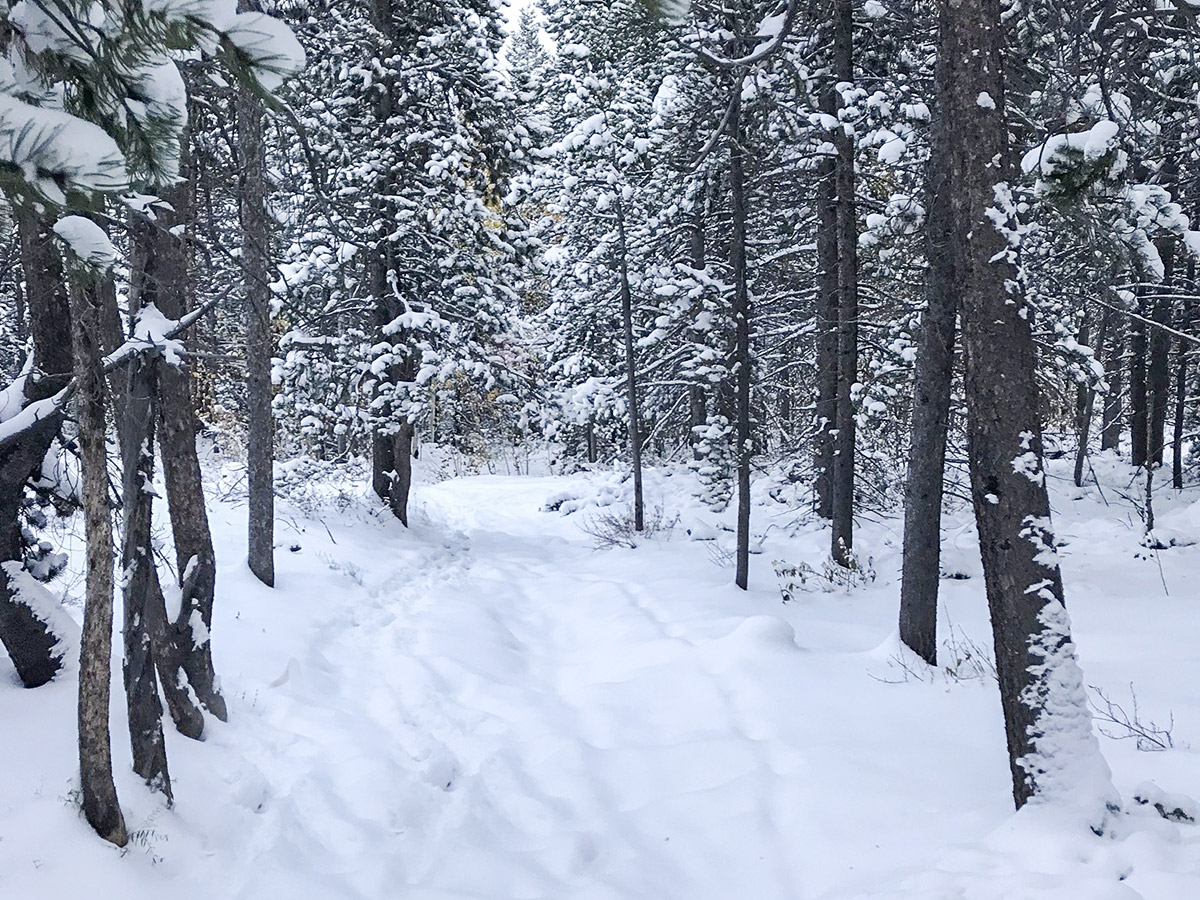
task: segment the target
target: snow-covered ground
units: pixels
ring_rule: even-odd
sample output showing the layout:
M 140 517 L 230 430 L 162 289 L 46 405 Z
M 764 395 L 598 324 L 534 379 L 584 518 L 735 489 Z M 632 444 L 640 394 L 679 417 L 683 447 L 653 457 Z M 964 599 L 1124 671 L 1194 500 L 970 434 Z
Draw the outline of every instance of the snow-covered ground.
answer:
M 1131 682 L 1141 718 L 1170 726 L 1174 749 L 1144 752 L 1130 739 L 1100 738 L 1127 808 L 1106 837 L 1066 830 L 1037 814 L 1013 816 L 998 695 L 978 651 L 990 642 L 973 530 L 962 511 L 948 524 L 947 569 L 965 577 L 942 581 L 952 675 L 900 663 L 895 640 L 900 521 L 863 522 L 858 548 L 873 559 L 876 581 L 850 591 L 802 591 L 783 604 L 771 560 L 821 567 L 826 535 L 797 521 L 795 500 L 763 490 L 754 528 L 765 535 L 748 594 L 733 588 L 723 521 L 690 501 L 691 475 L 651 473 L 651 504 L 683 511 L 672 530 L 635 548 L 595 549 L 596 506 L 622 494 L 611 474 L 461 478 L 417 488 L 411 532 L 375 513 L 357 483 L 327 485 L 330 503 L 280 503 L 276 590 L 261 587 L 243 570 L 244 509 L 234 500 L 215 500 L 211 509 L 221 571 L 213 645 L 232 717 L 198 744 L 167 734 L 177 805 L 168 810 L 130 773 L 119 675 L 112 700 L 118 788 L 134 840 L 121 852 L 93 837 L 77 811 L 72 678 L 27 692 L 0 661 L 0 899 L 50 900 L 79 894 L 126 900 L 451 900 L 583 900 L 788 900 L 900 896 L 930 900 L 1200 898 L 1200 826 L 1168 823 L 1131 800 L 1144 781 L 1171 793 L 1200 795 L 1200 646 L 1200 547 L 1146 550 L 1125 469 L 1101 459 L 1099 490 L 1053 481 L 1071 612 L 1088 681 L 1132 713 Z M 1161 490 L 1158 534 L 1183 542 L 1200 534 L 1197 495 Z

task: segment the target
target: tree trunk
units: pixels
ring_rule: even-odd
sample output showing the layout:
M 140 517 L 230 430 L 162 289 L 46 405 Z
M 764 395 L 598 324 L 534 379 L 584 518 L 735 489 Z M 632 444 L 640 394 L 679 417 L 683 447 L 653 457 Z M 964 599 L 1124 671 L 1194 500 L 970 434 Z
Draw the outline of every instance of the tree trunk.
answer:
M 837 150 L 836 177 L 838 248 L 838 342 L 836 439 L 832 488 L 832 556 L 837 563 L 845 567 L 852 566 L 856 431 L 853 389 L 857 381 L 858 349 L 857 219 L 855 189 L 854 142 L 842 126 L 835 131 L 834 143 Z M 853 0 L 836 0 L 834 41 L 835 71 L 840 82 L 853 82 Z
M 928 176 L 925 239 L 927 262 L 925 289 L 926 303 L 914 378 L 914 393 L 906 486 L 899 631 L 902 642 L 931 666 L 936 662 L 938 597 L 940 573 L 940 524 L 944 485 L 945 450 L 947 441 L 962 260 L 952 218 L 950 172 L 951 137 L 946 116 L 938 116 L 933 134 Z M 938 105 L 949 105 L 953 98 L 938 95 Z M 946 89 L 946 76 L 938 76 L 939 88 Z
M 1176 490 L 1184 487 L 1182 457 L 1186 408 L 1187 376 L 1187 361 L 1188 347 L 1181 339 L 1178 345 L 1176 356 L 1175 385 L 1175 405 L 1172 442 L 1172 485 Z
M 132 385 L 125 370 L 112 373 L 108 383 L 120 414 L 115 416 L 124 464 L 128 467 L 145 440 L 153 447 L 153 422 L 142 420 L 141 415 L 162 416 L 164 474 L 173 521 L 177 558 L 192 546 L 196 536 L 188 531 L 201 525 L 207 535 L 202 484 L 195 450 L 193 417 L 185 377 L 173 366 L 155 366 L 153 387 L 160 393 L 156 403 L 146 403 L 131 395 Z M 170 622 L 150 543 L 128 543 L 134 520 L 127 509 L 126 543 L 123 549 L 123 572 L 130 572 L 131 562 L 144 556 L 152 563 L 140 569 L 134 597 L 130 596 L 131 585 L 126 586 L 126 612 L 131 604 L 144 607 L 145 615 L 140 620 L 148 634 L 158 676 L 173 722 L 180 733 L 197 740 L 202 736 L 205 718 L 194 700 L 202 700 L 213 678 L 193 677 L 191 672 L 205 663 L 202 658 L 189 665 L 187 661 L 207 655 L 207 647 L 196 649 L 190 620 L 197 603 L 197 591 L 181 589 L 179 610 Z M 170 223 L 166 211 L 159 211 L 157 224 L 135 216 L 130 227 L 130 309 L 135 312 L 151 304 L 168 316 L 176 319 L 183 314 L 183 276 L 174 264 L 185 261 L 174 245 L 180 242 L 166 231 Z M 108 351 L 117 347 L 124 337 L 114 292 L 103 305 L 101 327 Z M 168 425 L 181 416 L 187 421 L 181 427 L 194 435 L 189 448 L 177 439 L 166 442 Z M 194 493 L 182 498 L 178 470 L 186 468 L 189 453 L 195 468 L 194 480 L 182 483 Z M 151 498 L 145 497 L 146 524 L 139 540 L 150 541 Z M 191 511 L 179 528 L 174 525 L 176 505 Z M 165 411 L 167 394 L 183 408 Z M 199 507 L 200 523 L 194 523 L 194 507 Z M 144 463 L 152 474 L 153 455 Z M 135 406 L 142 407 L 135 414 L 126 412 Z M 161 720 L 161 710 L 156 708 L 155 719 Z M 132 636 L 126 631 L 127 651 Z M 174 191 L 165 192 L 170 203 Z M 211 618 L 211 592 L 207 604 Z M 177 382 L 168 389 L 168 378 Z M 184 391 L 182 402 L 176 392 Z
M 750 306 L 747 265 L 747 192 L 745 182 L 745 151 L 741 118 L 740 81 L 734 89 L 740 93 L 733 99 L 729 125 L 730 153 L 730 187 L 732 208 L 731 267 L 734 282 L 733 313 L 735 325 L 736 417 L 736 449 L 738 493 L 735 584 L 744 590 L 748 587 L 750 525 L 751 464 L 753 449 L 750 405 L 753 374 L 751 347 Z
M 101 837 L 122 847 L 129 840 L 113 781 L 109 722 L 110 670 L 113 615 L 113 540 L 108 491 L 104 379 L 99 341 L 100 297 L 94 278 L 83 272 L 71 277 L 70 296 L 76 364 L 78 432 L 82 467 L 87 558 L 86 595 L 80 662 L 78 720 L 82 802 L 85 818 Z
M 211 649 L 211 633 L 216 581 L 216 566 L 197 447 L 196 420 L 191 373 L 187 366 L 160 366 L 160 452 L 174 544 L 181 601 L 175 621 L 164 620 L 158 665 L 173 720 L 181 733 L 198 739 L 203 731 L 203 719 L 186 693 L 176 698 L 167 686 L 179 683 L 178 671 L 182 668 L 192 692 L 206 710 L 221 721 L 227 721 L 227 706 L 217 684 Z M 193 220 L 190 188 L 186 185 L 161 191 L 174 210 L 157 212 L 160 227 L 154 231 L 152 245 L 158 277 L 152 302 L 169 318 L 178 319 L 189 311 L 191 245 L 186 231 L 180 234 L 173 232 L 179 225 L 189 229 Z
M 162 709 L 159 699 L 151 621 L 162 617 L 162 602 L 153 554 L 152 531 L 155 396 L 157 389 L 157 360 L 141 353 L 133 358 L 117 376 L 125 381 L 122 402 L 117 409 L 123 468 L 122 486 L 124 531 L 122 546 L 122 580 L 124 584 L 124 676 L 134 770 L 153 788 L 172 798 L 161 719 Z
M 628 407 L 628 429 L 634 493 L 633 507 L 635 532 L 644 531 L 644 507 L 642 465 L 642 437 L 637 386 L 637 378 L 633 323 L 632 296 L 628 268 L 628 249 L 624 211 L 624 203 L 618 192 L 615 205 L 618 234 L 617 248 L 623 337 L 626 368 L 626 400 Z
M 61 415 L 55 414 L 40 420 L 35 426 L 0 446 L 0 637 L 24 686 L 32 689 L 45 684 L 61 670 L 63 647 L 51 624 L 20 599 L 5 570 L 5 563 L 22 563 L 23 555 L 20 515 L 27 480 L 38 472 L 61 424 Z M 73 365 L 69 305 L 60 260 L 51 234 L 30 212 L 19 207 L 15 211 L 20 243 L 20 254 L 34 346 L 34 375 L 24 385 L 27 403 L 51 397 L 68 383 Z
M 242 165 L 240 207 L 243 236 L 242 267 L 246 306 L 248 511 L 248 565 L 260 582 L 274 586 L 274 557 L 273 432 L 271 382 L 272 344 L 270 330 L 270 257 L 261 102 L 245 87 L 238 92 L 237 109 L 239 147 Z
M 1130 412 L 1131 463 L 1137 468 L 1146 464 L 1149 433 L 1146 362 L 1147 358 L 1147 326 L 1141 318 L 1132 318 L 1129 323 L 1130 345 L 1130 380 L 1129 384 Z M 1136 290 L 1138 317 L 1145 317 L 1148 311 L 1143 287 Z
M 1121 322 L 1113 322 L 1111 346 L 1105 360 L 1105 365 L 1109 391 L 1104 399 L 1101 440 L 1101 450 L 1119 450 L 1122 428 L 1124 363 L 1123 359 L 1125 327 Z
M 1165 441 L 1165 429 L 1167 409 L 1170 403 L 1170 391 L 1171 385 L 1169 357 L 1172 338 L 1166 328 L 1171 326 L 1173 300 L 1171 296 L 1174 284 L 1174 261 L 1176 241 L 1173 235 L 1157 240 L 1157 248 L 1164 267 L 1164 278 L 1158 287 L 1152 307 L 1152 316 L 1155 323 L 1163 327 L 1149 328 L 1149 363 L 1147 369 L 1147 398 L 1149 427 L 1147 453 L 1149 462 L 1156 466 L 1163 464 Z
M 414 454 L 414 426 L 406 421 L 401 424 L 397 432 L 392 436 L 393 448 L 394 474 L 388 499 L 391 509 L 403 525 L 408 526 L 408 503 L 412 481 L 412 462 Z
M 817 349 L 817 396 L 815 406 L 815 461 L 816 475 L 814 487 L 817 513 L 821 518 L 833 519 L 832 487 L 838 401 L 838 278 L 837 160 L 835 155 L 823 155 L 819 163 L 816 201 L 818 217 L 817 246 L 817 303 L 816 307 Z M 838 101 L 832 83 L 820 95 L 821 110 L 827 116 L 836 119 Z
M 704 385 L 700 383 L 692 383 L 688 389 L 689 428 L 688 441 L 692 448 L 693 460 L 700 461 L 704 456 L 701 446 L 702 439 L 701 432 L 708 420 L 707 403 Z M 693 215 L 689 237 L 689 266 L 696 271 L 706 269 L 706 246 L 704 226 L 704 207 L 703 196 L 708 188 L 706 184 L 701 198 L 697 200 Z M 704 338 L 693 332 L 689 332 L 691 340 L 700 344 Z
M 992 626 L 1015 802 L 1018 808 L 1034 797 L 1102 809 L 1109 798 L 1089 793 L 1111 781 L 1092 732 L 1090 714 L 1069 631 L 1045 485 L 1036 379 L 1037 356 L 1026 301 L 1020 290 L 1015 251 L 988 215 L 1013 216 L 1015 204 L 1000 185 L 1009 175 L 1010 148 L 1004 110 L 1003 39 L 999 0 L 941 0 L 939 32 L 943 104 L 937 113 L 948 120 L 952 143 L 951 181 L 956 239 L 965 245 L 962 303 L 971 484 Z M 984 91 L 993 103 L 977 102 Z

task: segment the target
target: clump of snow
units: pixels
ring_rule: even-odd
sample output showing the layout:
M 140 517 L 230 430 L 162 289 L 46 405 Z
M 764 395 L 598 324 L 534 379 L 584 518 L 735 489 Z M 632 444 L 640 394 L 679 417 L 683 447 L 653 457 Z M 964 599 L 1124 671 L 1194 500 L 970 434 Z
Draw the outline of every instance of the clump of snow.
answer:
M 306 63 L 305 52 L 291 30 L 284 22 L 262 13 L 250 12 L 238 14 L 226 30 L 227 37 L 252 61 L 256 78 L 268 90 L 276 90 L 288 78 L 302 71 Z
M 996 104 L 994 100 L 988 92 L 984 91 L 979 93 L 976 100 L 976 105 L 983 109 L 992 110 L 996 110 Z
M 1049 590 L 1036 592 L 1046 600 L 1038 619 L 1043 629 L 1031 648 L 1031 654 L 1042 661 L 1029 667 L 1033 679 L 1022 698 L 1023 702 L 1040 712 L 1031 728 L 1033 752 L 1019 762 L 1038 787 L 1031 803 L 1044 804 L 1081 814 L 1088 825 L 1100 834 L 1109 811 L 1119 808 L 1119 800 L 1113 787 L 1111 772 L 1099 749 L 1081 670 L 1078 665 L 1066 607 Z
M 70 215 L 58 220 L 53 227 L 53 231 L 63 242 L 74 256 L 86 264 L 105 270 L 110 269 L 117 259 L 117 252 L 105 231 L 95 222 L 88 218 L 77 215 Z
M 184 348 L 183 341 L 169 337 L 172 330 L 178 326 L 178 322 L 167 317 L 153 304 L 148 304 L 138 312 L 134 328 L 133 340 L 138 342 L 154 346 L 162 355 L 164 360 L 168 365 L 177 366 L 182 363 Z
M 1101 159 L 1116 148 L 1119 129 L 1117 123 L 1103 119 L 1086 131 L 1053 135 L 1040 144 L 1025 153 L 1021 161 L 1022 171 L 1026 173 L 1036 172 L 1045 177 L 1052 176 L 1071 165 L 1070 153 L 1080 154 L 1086 162 L 1093 163 Z

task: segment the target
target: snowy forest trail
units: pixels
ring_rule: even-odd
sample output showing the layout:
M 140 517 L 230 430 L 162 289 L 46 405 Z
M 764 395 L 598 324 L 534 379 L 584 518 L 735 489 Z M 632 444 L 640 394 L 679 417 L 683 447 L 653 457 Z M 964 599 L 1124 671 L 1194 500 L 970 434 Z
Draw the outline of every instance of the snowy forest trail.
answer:
M 597 552 L 575 522 L 540 510 L 561 479 L 472 478 L 424 488 L 418 494 L 411 534 L 381 534 L 360 560 L 342 554 L 335 566 L 361 584 L 361 596 L 323 629 L 325 637 L 272 693 L 287 699 L 262 754 L 267 808 L 232 898 L 274 896 L 282 883 L 300 897 L 389 897 L 468 898 L 551 897 L 671 900 L 842 896 L 858 880 L 870 885 L 881 873 L 930 864 L 941 842 L 915 853 L 907 833 L 913 822 L 951 835 L 980 827 L 976 810 L 966 817 L 915 809 L 891 787 L 919 737 L 906 735 L 904 710 L 842 693 L 879 687 L 864 666 L 889 630 L 882 622 L 834 631 L 833 647 L 800 646 L 767 572 L 757 593 L 736 592 L 699 546 L 648 543 L 640 549 Z M 880 728 L 898 751 L 894 766 L 878 759 Z M 279 775 L 264 761 L 302 759 L 294 772 Z M 958 767 L 950 780 L 969 791 L 974 767 Z M 883 828 L 862 847 L 864 816 Z M 999 723 L 979 720 L 980 729 L 999 734 Z M 281 873 L 263 861 L 291 860 Z
M 738 592 L 709 542 L 686 539 L 687 524 L 633 549 L 595 550 L 584 513 L 543 512 L 554 497 L 597 492 L 593 476 L 460 478 L 418 488 L 408 531 L 356 500 L 282 507 L 277 588 L 269 591 L 242 570 L 244 510 L 235 503 L 215 503 L 212 518 L 224 575 L 214 648 L 232 711 L 229 725 L 213 724 L 202 745 L 168 734 L 177 805 L 167 810 L 128 771 L 123 704 L 114 692 L 113 719 L 118 785 L 134 839 L 125 854 L 96 841 L 73 809 L 72 683 L 0 692 L 0 714 L 27 721 L 29 740 L 0 774 L 0 899 L 66 897 L 84 870 L 100 897 L 178 900 L 833 900 L 893 896 L 923 900 L 1063 897 L 1174 900 L 1200 884 L 1197 841 L 1189 831 L 1096 846 L 1012 834 L 1002 726 L 994 687 L 987 677 L 913 679 L 894 661 L 895 560 L 876 561 L 882 576 L 865 591 L 806 594 L 782 605 L 767 553 L 753 558 L 752 591 Z M 1129 631 L 1116 606 L 1083 606 L 1079 621 L 1102 684 L 1120 683 L 1125 663 L 1115 638 Z M 987 640 L 979 578 L 943 582 L 956 633 Z M 1163 754 L 1157 770 L 1131 749 L 1117 774 L 1125 789 L 1158 770 L 1186 786 L 1191 751 Z M 777 539 L 765 549 L 794 560 L 815 558 L 822 534 Z M 1115 544 L 1077 524 L 1079 554 Z M 949 559 L 970 557 L 969 534 L 951 532 Z M 890 541 L 885 524 L 870 538 L 882 549 Z M 1148 585 L 1160 575 L 1145 565 L 1138 574 Z M 686 488 L 656 480 L 659 495 Z

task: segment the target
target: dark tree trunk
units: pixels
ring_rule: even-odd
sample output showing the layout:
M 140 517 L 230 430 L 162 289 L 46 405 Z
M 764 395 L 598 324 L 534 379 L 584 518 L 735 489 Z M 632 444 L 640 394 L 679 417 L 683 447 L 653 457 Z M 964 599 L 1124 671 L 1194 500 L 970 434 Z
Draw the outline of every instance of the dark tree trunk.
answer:
M 377 430 L 372 436 L 372 484 L 374 492 L 387 503 L 390 499 L 395 467 L 395 448 L 392 436 Z
M 1189 349 L 1186 343 L 1181 340 L 1178 345 L 1176 355 L 1175 382 L 1175 405 L 1172 444 L 1172 484 L 1175 489 L 1182 489 L 1184 485 L 1183 477 L 1182 452 L 1185 422 L 1187 383 L 1188 376 L 1187 359 Z
M 61 415 L 53 414 L 43 419 L 34 426 L 0 445 L 0 637 L 24 686 L 36 688 L 51 680 L 61 669 L 63 647 L 51 626 L 13 591 L 4 563 L 20 564 L 23 557 L 20 515 L 26 482 L 41 469 L 42 463 L 61 425 Z M 15 212 L 19 234 L 21 262 L 34 346 L 34 374 L 24 385 L 27 402 L 48 398 L 63 388 L 70 379 L 72 366 L 71 318 L 61 263 L 50 232 L 30 213 L 19 208 Z
M 738 492 L 735 584 L 744 590 L 748 587 L 750 516 L 751 465 L 753 446 L 750 403 L 753 375 L 751 348 L 750 304 L 747 266 L 747 192 L 745 182 L 745 151 L 741 118 L 740 81 L 734 89 L 739 92 L 733 100 L 729 125 L 730 153 L 730 186 L 732 209 L 731 268 L 734 281 L 733 314 L 735 325 L 735 369 L 737 400 L 735 430 Z
M 128 466 L 145 440 L 153 447 L 154 422 L 143 421 L 139 415 L 152 415 L 163 422 L 162 458 L 178 558 L 195 544 L 197 527 L 207 536 L 203 490 L 195 448 L 193 417 L 185 374 L 171 366 L 157 366 L 153 374 L 158 397 L 149 405 L 131 396 L 130 376 L 124 369 L 111 374 L 109 383 L 119 414 L 115 416 L 124 464 Z M 144 557 L 152 564 L 139 568 L 137 585 L 127 585 L 126 606 L 142 605 L 145 615 L 140 620 L 149 635 L 158 679 L 178 732 L 198 740 L 203 734 L 204 717 L 195 700 L 203 701 L 213 683 L 207 640 L 202 648 L 196 648 L 190 618 L 203 602 L 203 595 L 191 588 L 180 589 L 180 609 L 170 622 L 150 544 L 129 544 L 130 530 L 137 521 L 127 509 L 126 543 L 123 549 L 123 571 L 130 571 L 131 562 Z M 184 272 L 175 265 L 186 265 L 178 239 L 169 234 L 170 216 L 159 210 L 157 223 L 134 217 L 130 230 L 130 307 L 135 311 L 152 304 L 169 317 L 179 318 L 183 313 Z M 124 339 L 115 295 L 107 299 L 102 312 L 106 349 L 114 348 Z M 138 540 L 150 540 L 151 498 L 144 497 L 146 520 Z M 195 466 L 194 480 L 180 480 L 179 470 L 186 471 L 189 455 Z M 176 505 L 186 510 L 185 519 L 176 526 Z M 181 432 L 193 435 L 189 446 L 178 440 Z M 166 198 L 174 204 L 176 191 L 165 191 Z M 170 443 L 165 439 L 172 426 L 175 432 Z M 136 414 L 124 412 L 134 406 L 142 407 Z M 153 457 L 144 462 L 152 474 Z M 183 497 L 177 496 L 184 489 L 195 492 Z M 211 591 L 206 604 L 211 619 Z M 206 656 L 209 676 L 203 677 Z M 156 708 L 155 717 L 160 720 L 162 711 Z M 126 631 L 127 649 L 132 638 Z M 131 729 L 135 720 L 131 710 Z
M 587 458 L 589 463 L 596 463 L 598 459 L 598 455 L 596 435 L 595 420 L 594 416 L 589 416 L 586 426 L 585 434 Z
M 940 525 L 944 483 L 944 469 L 954 364 L 954 353 L 962 267 L 961 242 L 956 239 L 951 207 L 951 137 L 946 116 L 938 116 L 933 134 L 928 176 L 925 239 L 927 262 L 925 289 L 926 303 L 916 365 L 906 488 L 899 632 L 902 642 L 932 666 L 936 662 L 938 596 L 940 572 Z M 937 101 L 939 106 L 950 104 L 953 98 L 939 95 Z M 940 74 L 937 81 L 942 90 L 948 89 L 946 76 Z M 949 64 L 941 59 L 939 68 Z
M 1147 452 L 1149 462 L 1156 466 L 1162 464 L 1165 444 L 1165 428 L 1167 409 L 1170 403 L 1170 389 L 1171 385 L 1169 357 L 1172 338 L 1166 328 L 1171 327 L 1174 262 L 1176 239 L 1171 235 L 1157 241 L 1157 249 L 1164 265 L 1164 277 L 1157 289 L 1152 308 L 1152 317 L 1155 323 L 1162 326 L 1149 328 L 1149 363 L 1147 369 L 1147 401 L 1149 426 Z
M 701 431 L 707 423 L 707 403 L 704 386 L 699 383 L 694 383 L 689 386 L 688 406 L 689 412 L 689 431 L 688 440 L 693 449 L 693 460 L 699 460 L 703 458 L 701 447 Z M 696 270 L 703 270 L 706 266 L 706 246 L 704 224 L 704 205 L 703 196 L 697 200 L 689 233 L 689 265 Z M 692 340 L 700 343 L 703 338 L 693 333 L 689 333 Z
M 626 400 L 628 408 L 628 431 L 634 493 L 633 508 L 635 532 L 644 531 L 644 508 L 642 458 L 643 435 L 641 430 L 637 383 L 637 377 L 633 322 L 632 296 L 628 268 L 628 248 L 623 201 L 618 192 L 615 205 L 618 234 L 617 252 L 624 352 L 626 365 Z
M 1121 322 L 1113 322 L 1111 344 L 1105 360 L 1105 365 L 1109 391 L 1105 398 L 1102 423 L 1101 450 L 1119 450 L 1122 430 L 1123 396 L 1123 380 L 1125 364 L 1123 359 L 1125 328 Z
M 969 456 L 973 499 L 994 636 L 998 678 L 1005 720 L 1014 799 L 1018 808 L 1039 792 L 1063 801 L 1105 769 L 1091 730 L 1091 719 L 1071 642 L 1044 478 L 1036 373 L 1037 357 L 1026 300 L 1019 292 L 1014 252 L 987 213 L 1005 202 L 995 187 L 1008 177 L 1010 150 L 1004 110 L 1003 39 L 999 0 L 941 0 L 940 11 L 941 99 L 938 115 L 947 118 L 952 141 L 951 183 L 956 236 L 965 248 L 962 301 Z M 981 92 L 986 92 L 994 103 L 978 103 Z
M 393 513 L 407 528 L 408 524 L 408 503 L 412 481 L 412 462 L 414 454 L 414 426 L 406 421 L 401 424 L 396 433 L 392 436 L 394 473 L 388 500 Z
M 840 126 L 835 132 L 834 143 L 837 150 L 836 177 L 838 250 L 838 365 L 836 437 L 832 485 L 832 556 L 841 566 L 852 566 L 856 431 L 853 387 L 857 383 L 858 351 L 857 219 L 855 190 L 854 141 Z M 835 71 L 840 82 L 852 82 L 854 78 L 853 57 L 853 0 L 835 0 L 834 40 Z
M 108 491 L 104 379 L 100 344 L 100 295 L 93 277 L 79 272 L 71 278 L 70 296 L 76 364 L 78 429 L 83 478 L 84 508 L 87 554 L 86 596 L 80 664 L 78 717 L 82 804 L 86 819 L 101 837 L 121 847 L 129 840 L 113 782 L 109 723 L 110 669 L 113 616 L 113 540 Z
M 182 687 L 173 692 L 167 685 L 179 685 L 178 671 L 182 668 L 192 692 L 206 710 L 223 722 L 227 720 L 227 705 L 218 689 L 211 649 L 211 633 L 216 581 L 215 556 L 207 513 L 197 446 L 196 420 L 191 373 L 186 366 L 160 366 L 160 448 L 181 596 L 179 611 L 175 621 L 162 620 L 163 639 L 155 643 L 160 652 L 158 665 L 172 717 L 179 732 L 198 739 L 203 730 L 203 718 Z M 158 276 L 152 300 L 168 318 L 179 319 L 189 311 L 191 247 L 186 237 L 171 233 L 177 225 L 189 226 L 193 219 L 189 186 L 184 185 L 161 192 L 175 211 L 158 211 L 160 227 L 153 232 L 152 250 Z
M 260 582 L 274 586 L 274 558 L 273 431 L 271 381 L 272 343 L 270 329 L 270 256 L 261 101 L 245 88 L 239 90 L 237 105 L 239 147 L 242 167 L 240 205 L 243 240 L 242 265 L 246 307 L 248 511 L 248 565 Z
M 153 554 L 152 531 L 155 396 L 157 389 L 157 359 L 139 353 L 116 375 L 126 383 L 117 409 L 123 468 L 122 486 L 124 530 L 122 546 L 122 579 L 124 583 L 124 675 L 134 771 L 170 799 L 172 794 L 161 721 L 162 709 L 159 699 L 151 621 L 162 617 L 162 601 Z
M 1147 326 L 1141 318 L 1132 318 L 1129 323 L 1130 347 L 1130 379 L 1129 383 L 1130 415 L 1131 463 L 1139 467 L 1146 465 L 1149 433 L 1147 390 Z M 1145 317 L 1148 313 L 1144 289 L 1139 287 L 1137 291 L 1137 312 L 1139 317 Z
M 815 406 L 815 491 L 816 511 L 820 517 L 830 520 L 833 516 L 832 487 L 838 399 L 838 266 L 837 161 L 834 155 L 824 155 L 819 162 L 816 202 L 818 218 L 817 245 L 817 299 L 816 303 L 817 381 L 817 396 Z M 832 84 L 822 91 L 820 100 L 822 113 L 836 120 L 838 102 Z

